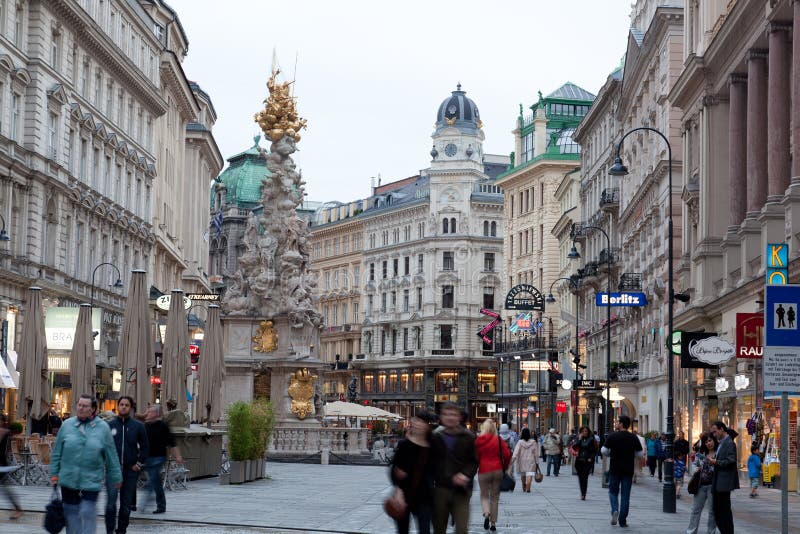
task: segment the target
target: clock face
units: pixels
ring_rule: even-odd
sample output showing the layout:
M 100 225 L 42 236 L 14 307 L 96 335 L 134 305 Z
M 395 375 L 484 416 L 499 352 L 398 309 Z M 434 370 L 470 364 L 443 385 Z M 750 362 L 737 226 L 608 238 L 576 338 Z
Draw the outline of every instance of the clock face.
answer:
M 451 143 L 449 143 L 445 148 L 445 154 L 449 157 L 453 157 L 457 152 L 457 148 L 455 144 Z

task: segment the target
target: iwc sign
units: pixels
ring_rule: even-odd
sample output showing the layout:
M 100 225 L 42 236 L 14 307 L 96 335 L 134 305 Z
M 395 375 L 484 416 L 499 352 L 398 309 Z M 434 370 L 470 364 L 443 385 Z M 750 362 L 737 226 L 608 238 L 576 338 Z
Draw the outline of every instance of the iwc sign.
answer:
M 538 311 L 545 312 L 545 304 L 543 296 L 536 287 L 526 284 L 520 284 L 511 288 L 505 299 L 504 309 L 511 310 Z

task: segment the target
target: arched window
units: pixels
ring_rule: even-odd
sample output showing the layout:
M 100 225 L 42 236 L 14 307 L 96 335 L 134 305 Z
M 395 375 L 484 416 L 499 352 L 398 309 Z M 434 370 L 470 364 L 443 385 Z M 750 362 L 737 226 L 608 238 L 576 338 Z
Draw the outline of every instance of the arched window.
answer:
M 456 233 L 456 220 L 455 218 L 451 218 L 450 221 L 450 233 Z
M 491 224 L 490 236 L 495 237 L 497 236 L 497 225 L 496 221 L 492 221 Z
M 446 218 L 444 218 L 442 228 L 443 228 L 442 233 L 445 234 L 449 233 L 449 220 Z
M 483 226 L 483 235 L 485 236 L 489 236 L 489 221 L 484 221 Z

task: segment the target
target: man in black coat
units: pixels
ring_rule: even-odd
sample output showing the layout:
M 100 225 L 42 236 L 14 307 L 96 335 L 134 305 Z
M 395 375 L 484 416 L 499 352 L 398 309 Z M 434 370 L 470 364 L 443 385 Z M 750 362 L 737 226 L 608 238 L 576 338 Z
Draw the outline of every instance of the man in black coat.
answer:
M 148 456 L 148 440 L 145 426 L 134 418 L 135 404 L 132 398 L 128 396 L 121 396 L 118 401 L 118 416 L 112 419 L 109 424 L 119 458 L 123 477 L 123 482 L 118 492 L 109 484 L 105 516 L 106 533 L 124 534 L 127 530 L 132 503 L 135 496 L 138 478 Z M 117 519 L 117 492 L 119 496 L 119 516 Z
M 733 534 L 734 528 L 730 497 L 732 491 L 740 488 L 737 465 L 737 451 L 735 443 L 729 434 L 726 425 L 719 420 L 710 426 L 710 431 L 719 441 L 714 458 L 709 461 L 714 465 L 714 472 L 712 484 L 713 504 L 713 511 L 717 527 L 721 534 Z

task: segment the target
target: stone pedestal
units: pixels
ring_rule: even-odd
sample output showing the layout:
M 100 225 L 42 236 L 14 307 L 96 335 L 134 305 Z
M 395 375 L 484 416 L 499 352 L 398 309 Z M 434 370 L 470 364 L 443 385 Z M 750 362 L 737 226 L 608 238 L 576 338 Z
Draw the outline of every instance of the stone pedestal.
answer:
M 741 276 L 741 245 L 740 240 L 737 234 L 738 226 L 733 227 L 729 227 L 728 231 L 721 244 L 721 248 L 723 252 L 723 294 L 735 288 Z
M 738 234 L 740 242 L 740 249 L 741 269 L 738 285 L 742 285 L 750 281 L 759 272 L 760 266 L 760 260 L 763 254 L 763 248 L 761 244 L 761 226 L 756 217 L 749 214 L 742 223 L 739 229 Z

